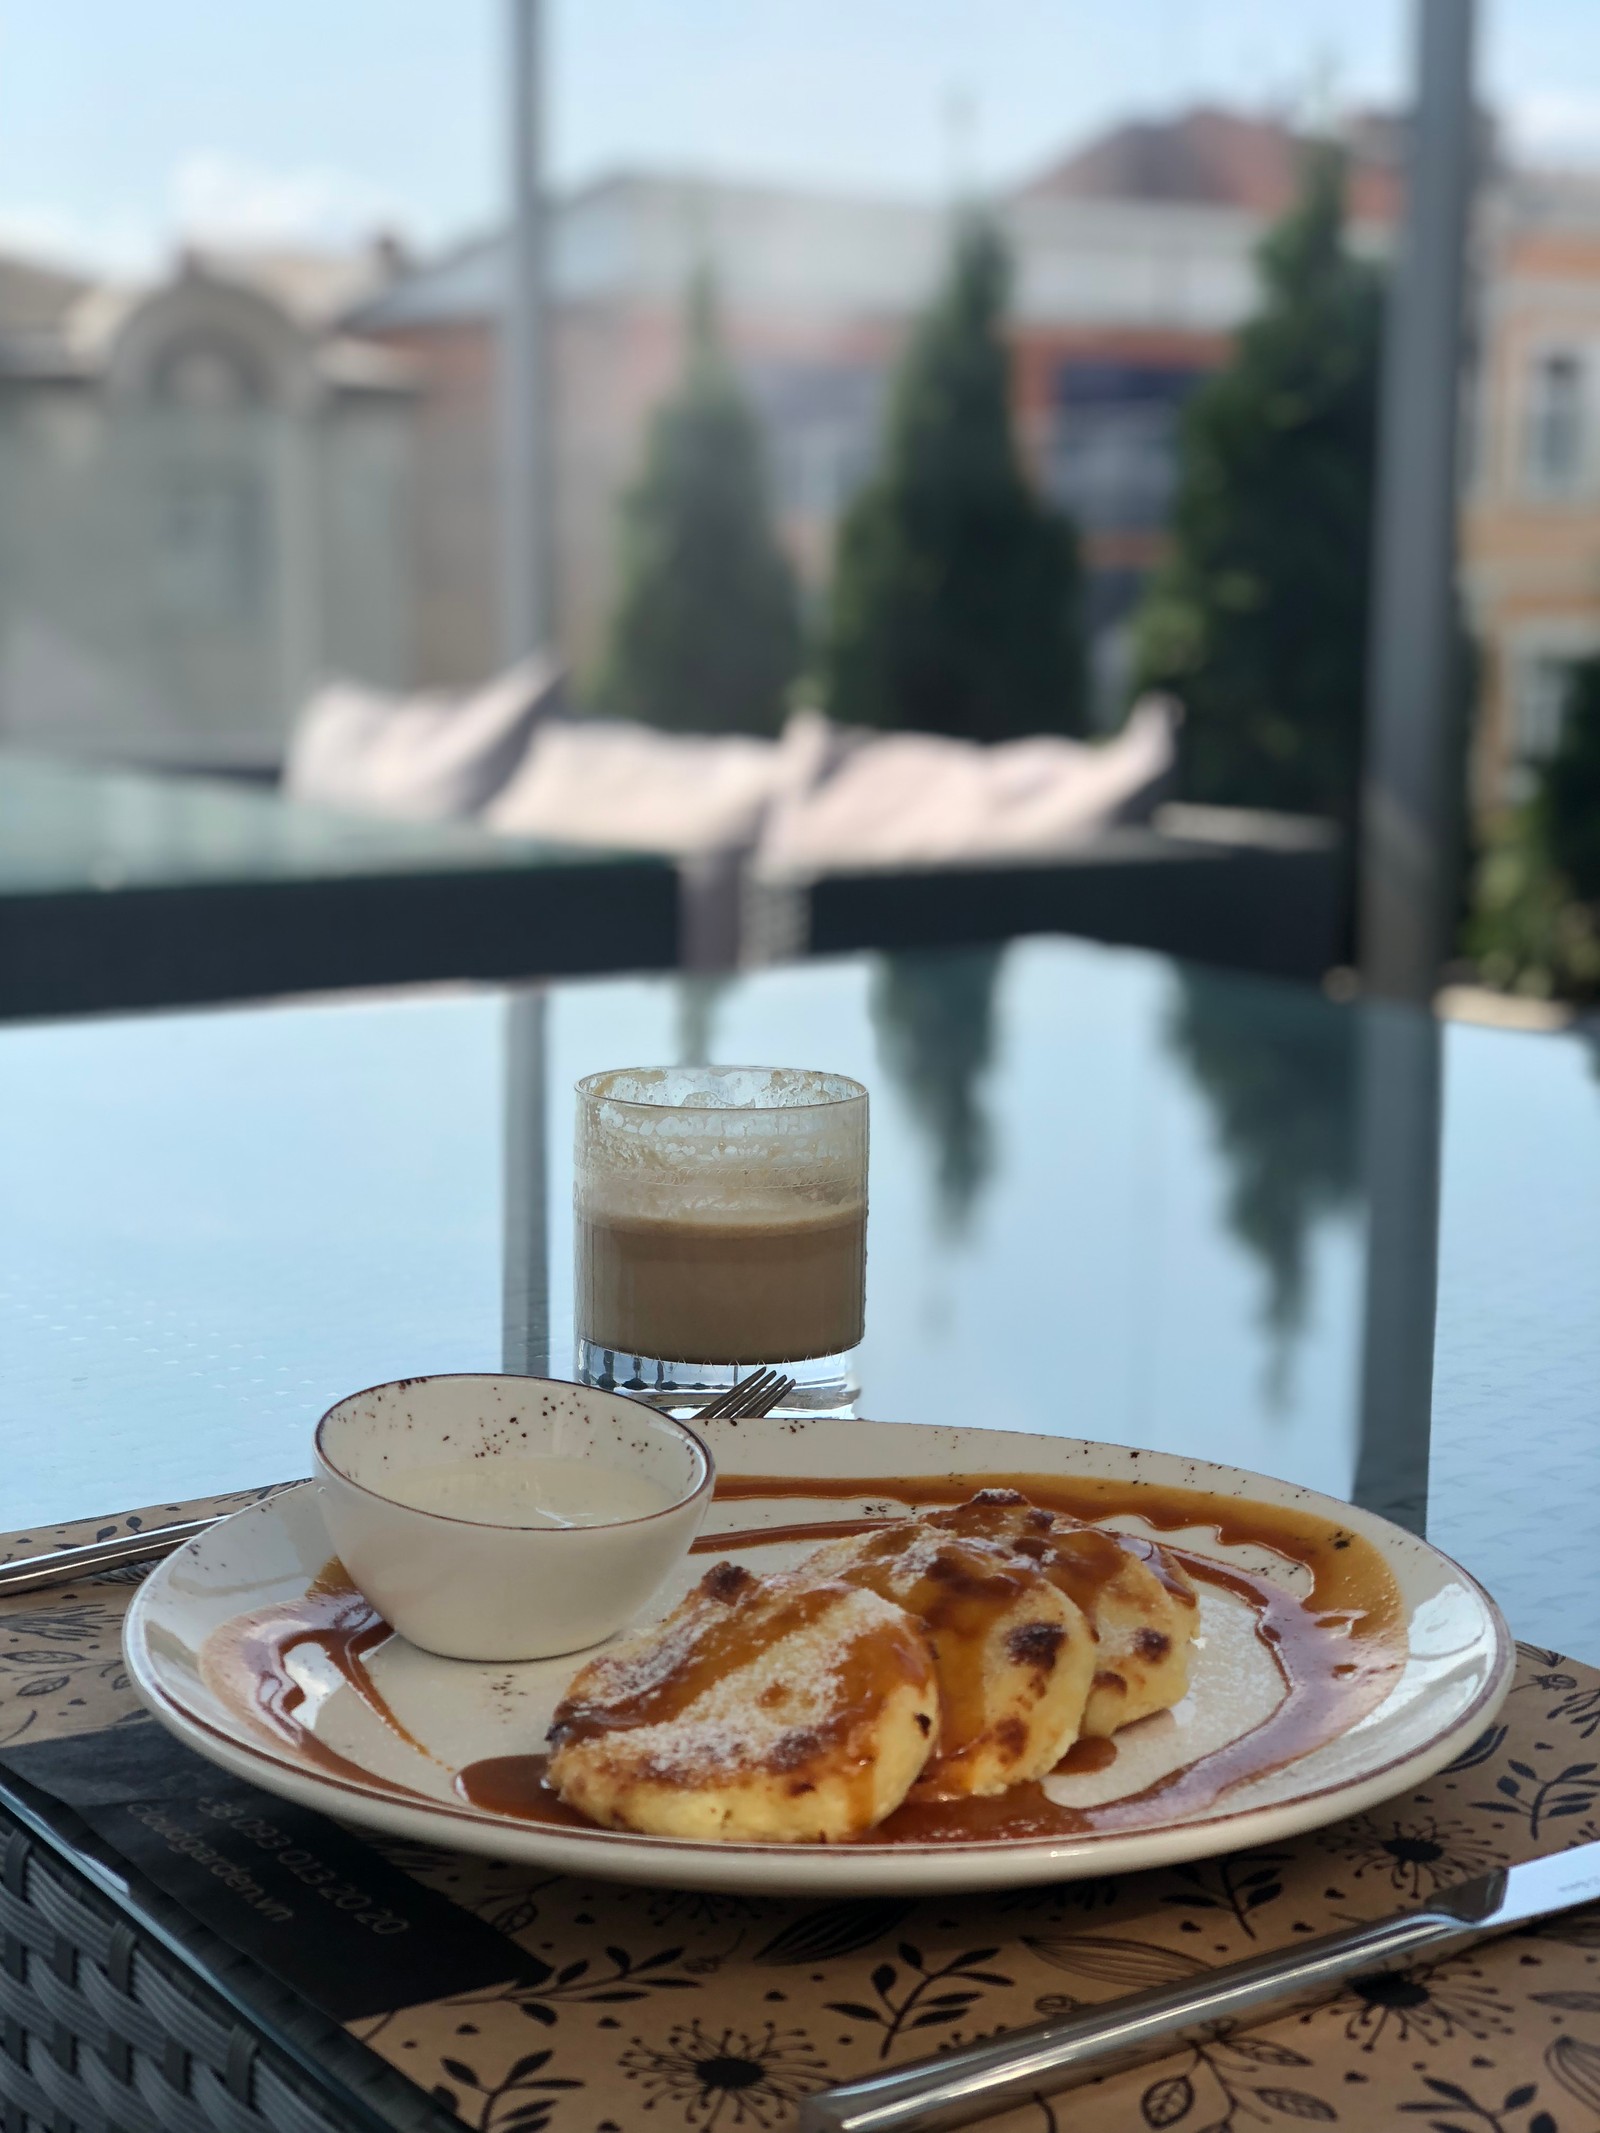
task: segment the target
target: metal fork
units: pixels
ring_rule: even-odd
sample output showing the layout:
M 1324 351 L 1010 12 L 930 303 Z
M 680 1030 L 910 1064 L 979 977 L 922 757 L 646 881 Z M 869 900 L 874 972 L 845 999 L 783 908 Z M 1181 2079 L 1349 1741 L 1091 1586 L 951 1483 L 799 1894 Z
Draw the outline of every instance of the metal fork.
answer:
M 756 1418 L 765 1415 L 782 1402 L 794 1388 L 795 1380 L 769 1368 L 756 1373 L 737 1383 L 725 1393 L 692 1413 L 692 1420 Z
M 217 1513 L 115 1536 L 105 1541 L 73 1545 L 0 1566 L 0 1596 L 35 1589 L 165 1557 L 232 1513 Z M 766 1368 L 740 1382 L 696 1413 L 694 1420 L 754 1418 L 766 1414 L 793 1390 L 795 1380 Z M 303 1481 L 284 1484 L 287 1489 L 306 1485 Z

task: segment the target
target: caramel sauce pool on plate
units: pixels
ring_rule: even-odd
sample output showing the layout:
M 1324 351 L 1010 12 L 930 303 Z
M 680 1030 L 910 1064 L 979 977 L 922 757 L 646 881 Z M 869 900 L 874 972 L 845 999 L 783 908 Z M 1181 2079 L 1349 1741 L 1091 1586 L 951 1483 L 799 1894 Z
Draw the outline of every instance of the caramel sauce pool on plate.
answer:
M 1310 1591 L 1300 1599 L 1273 1578 L 1166 1543 L 1192 1580 L 1234 1593 L 1256 1613 L 1256 1634 L 1272 1653 L 1286 1691 L 1275 1709 L 1252 1730 L 1135 1793 L 1087 1807 L 1060 1806 L 1037 1784 L 1022 1784 L 995 1798 L 906 1803 L 858 1842 L 879 1845 L 1041 1840 L 1156 1827 L 1205 1812 L 1233 1787 L 1294 1761 L 1347 1729 L 1385 1696 L 1404 1662 L 1405 1634 L 1399 1590 L 1380 1553 L 1359 1535 L 1312 1513 L 1190 1490 L 1092 1477 L 989 1473 L 946 1477 L 718 1477 L 718 1502 L 883 1501 L 918 1510 L 962 1503 L 981 1488 L 1011 1488 L 1043 1508 L 1087 1521 L 1132 1514 L 1160 1533 L 1199 1527 L 1224 1547 L 1255 1546 L 1310 1573 Z M 298 1600 L 240 1617 L 212 1633 L 201 1656 L 203 1678 L 252 1728 L 332 1776 L 410 1799 L 426 1797 L 364 1768 L 327 1746 L 302 1716 L 306 1696 L 287 1665 L 294 1652 L 313 1645 L 381 1722 L 421 1751 L 376 1689 L 365 1661 L 391 1631 L 332 1562 Z M 457 1797 L 477 1812 L 569 1830 L 597 1828 L 547 1787 L 543 1754 L 482 1759 L 456 1773 Z M 648 1709 L 612 1715 L 632 1725 L 664 1719 L 739 1656 L 735 1615 L 697 1646 L 689 1668 L 652 1691 Z M 887 1521 L 855 1515 L 835 1520 L 769 1525 L 702 1536 L 695 1551 L 721 1554 L 869 1532 Z M 1082 1606 L 1122 1553 L 1117 1542 L 1085 1537 L 1059 1581 Z M 1058 1767 L 1064 1776 L 1104 1770 L 1115 1760 L 1116 1742 L 1078 1742 Z M 980 1639 L 986 1627 L 980 1595 L 963 1607 L 962 1632 Z M 849 1701 L 874 1695 L 882 1685 L 862 1680 Z

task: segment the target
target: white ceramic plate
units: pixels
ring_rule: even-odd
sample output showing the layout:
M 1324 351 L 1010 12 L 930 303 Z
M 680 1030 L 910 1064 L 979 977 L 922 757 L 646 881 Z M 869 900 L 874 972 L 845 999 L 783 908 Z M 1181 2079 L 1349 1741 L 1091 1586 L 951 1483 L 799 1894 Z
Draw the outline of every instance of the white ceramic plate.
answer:
M 1279 1840 L 1415 1786 L 1457 1755 L 1490 1721 L 1509 1687 L 1514 1649 L 1500 1613 L 1474 1580 L 1438 1551 L 1381 1519 L 1296 1487 L 1232 1468 L 1066 1438 L 832 1419 L 707 1424 L 721 1476 L 787 1476 L 787 1490 L 804 1481 L 1033 1474 L 1177 1489 L 1323 1517 L 1373 1545 L 1391 1571 L 1400 1599 L 1395 1671 L 1359 1721 L 1198 1809 L 1174 1814 L 1157 1793 L 1118 1828 L 1044 1837 L 813 1847 L 699 1844 L 529 1822 L 471 1807 L 455 1789 L 456 1772 L 479 1759 L 538 1751 L 552 1707 L 579 1662 L 567 1658 L 513 1666 L 441 1661 L 392 1637 L 369 1658 L 370 1677 L 409 1740 L 314 1656 L 292 1668 L 306 1697 L 300 1716 L 352 1772 L 336 1775 L 253 1720 L 243 1698 L 222 1693 L 202 1674 L 201 1651 L 210 1633 L 242 1612 L 297 1600 L 332 1554 L 313 1489 L 298 1490 L 241 1512 L 162 1563 L 142 1587 L 126 1620 L 126 1657 L 139 1695 L 162 1723 L 202 1755 L 261 1786 L 345 1820 L 434 1844 L 479 1851 L 578 1875 L 755 1893 L 840 1896 L 988 1888 L 1127 1871 Z M 1190 1692 L 1178 1709 L 1123 1732 L 1111 1770 L 1045 1782 L 1058 1802 L 1087 1807 L 1144 1791 L 1264 1721 L 1284 1695 L 1283 1682 L 1247 1604 L 1204 1584 Z M 776 1496 L 715 1504 L 706 1533 L 829 1521 L 881 1503 L 866 1486 L 858 1498 Z M 1255 1546 L 1223 1542 L 1204 1519 L 1163 1535 L 1194 1551 L 1291 1585 L 1308 1575 Z M 804 1546 L 783 1541 L 749 1548 L 742 1558 L 763 1571 L 797 1560 Z M 664 1612 L 715 1557 L 696 1556 L 660 1598 Z

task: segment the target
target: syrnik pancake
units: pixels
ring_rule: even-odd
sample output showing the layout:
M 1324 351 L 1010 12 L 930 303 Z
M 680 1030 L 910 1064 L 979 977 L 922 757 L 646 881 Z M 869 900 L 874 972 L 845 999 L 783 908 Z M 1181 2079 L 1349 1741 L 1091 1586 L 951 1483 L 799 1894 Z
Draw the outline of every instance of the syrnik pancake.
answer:
M 823 1547 L 807 1561 L 804 1571 L 875 1591 L 920 1621 L 931 1636 L 943 1721 L 915 1790 L 926 1798 L 989 1797 L 1049 1771 L 1078 1737 L 1095 1665 L 1093 1636 L 1080 1608 L 1033 1564 L 1004 1545 L 962 1538 L 919 1520 Z
M 818 1549 L 798 1568 L 762 1578 L 733 1563 L 717 1564 L 667 1620 L 606 1649 L 579 1672 L 551 1722 L 549 1779 L 565 1801 L 604 1825 L 658 1835 L 723 1841 L 840 1842 L 867 1833 L 904 1801 L 992 1797 L 1049 1771 L 1083 1734 L 1103 1735 L 1176 1702 L 1185 1692 L 1195 1596 L 1187 1578 L 1158 1546 L 1040 1511 L 1014 1490 L 989 1490 L 950 1510 L 902 1520 Z
M 759 1579 L 731 1562 L 716 1565 L 664 1622 L 610 1647 L 580 1671 L 551 1721 L 549 1778 L 564 1799 L 606 1826 L 699 1841 L 838 1842 L 873 1826 L 899 1804 L 923 1767 L 939 1727 L 939 1699 L 929 1638 L 916 1619 L 869 1591 L 799 1573 Z
M 1197 1597 L 1193 1583 L 1167 1550 L 1152 1540 L 1074 1521 L 1034 1506 L 1015 1489 L 982 1490 L 965 1504 L 927 1514 L 925 1523 L 942 1531 L 1007 1547 L 1036 1565 L 1040 1573 L 1076 1604 L 1090 1622 L 1096 1646 L 1094 1676 L 1079 1731 L 1086 1737 L 1101 1738 L 1177 1703 L 1188 1689 L 1188 1650 L 1196 1619 Z

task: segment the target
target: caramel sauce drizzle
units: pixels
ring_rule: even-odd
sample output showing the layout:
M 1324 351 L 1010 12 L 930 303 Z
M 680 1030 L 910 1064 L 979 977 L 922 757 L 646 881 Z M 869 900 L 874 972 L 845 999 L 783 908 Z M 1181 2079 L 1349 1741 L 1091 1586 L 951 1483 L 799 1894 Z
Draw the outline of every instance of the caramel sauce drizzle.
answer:
M 1403 1640 L 1403 1617 L 1398 1588 L 1380 1553 L 1353 1531 L 1296 1507 L 1254 1503 L 1195 1489 L 1103 1477 L 1005 1473 L 937 1477 L 823 1477 L 718 1475 L 716 1501 L 783 1500 L 893 1502 L 911 1511 L 959 1504 L 980 1490 L 1012 1489 L 1042 1508 L 1088 1523 L 1131 1515 L 1163 1533 L 1193 1527 L 1210 1532 L 1221 1546 L 1256 1546 L 1310 1571 L 1312 1583 L 1304 1605 L 1321 1615 L 1349 1614 L 1354 1634 L 1373 1641 Z M 829 1527 L 756 1528 L 746 1532 L 703 1535 L 695 1547 L 707 1551 L 758 1545 L 769 1538 L 802 1539 L 811 1533 L 859 1531 L 878 1521 L 840 1522 Z
M 1026 1599 L 1037 1578 L 1027 1565 L 1009 1561 L 953 1532 L 920 1576 L 908 1581 L 898 1567 L 907 1539 L 904 1521 L 894 1521 L 872 1542 L 850 1574 L 850 1582 L 861 1584 L 896 1603 L 922 1622 L 933 1644 L 940 1697 L 941 1717 L 936 1763 L 926 1771 L 918 1786 L 939 1783 L 941 1766 L 956 1765 L 985 1738 L 987 1714 L 985 1664 L 988 1639 L 997 1621 Z
M 1142 1828 L 1204 1812 L 1235 1786 L 1266 1774 L 1338 1735 L 1383 1698 L 1403 1662 L 1400 1653 L 1385 1646 L 1361 1658 L 1350 1653 L 1356 1627 L 1343 1618 L 1319 1616 L 1273 1579 L 1176 1547 L 1171 1552 L 1190 1577 L 1231 1591 L 1256 1611 L 1256 1635 L 1270 1648 L 1287 1688 L 1282 1701 L 1257 1727 L 1136 1792 L 1086 1808 L 1058 1803 L 1037 1782 L 1024 1782 L 993 1798 L 910 1798 L 857 1842 L 884 1845 L 1063 1839 Z M 572 1814 L 544 1782 L 544 1757 L 510 1757 L 467 1766 L 456 1778 L 456 1791 L 474 1807 L 562 1827 L 574 1826 Z M 1066 1776 L 1108 1768 L 1118 1749 L 1114 1741 L 1080 1740 L 1057 1768 Z M 770 1528 L 722 1538 L 740 1547 L 751 1544 Z M 519 1778 L 508 1765 L 524 1766 Z
M 1192 1580 L 1230 1591 L 1250 1606 L 1286 1687 L 1278 1706 L 1252 1731 L 1132 1794 L 1091 1807 L 1060 1806 L 1037 1784 L 1022 1784 L 993 1799 L 909 1800 L 858 1842 L 893 1845 L 1075 1837 L 1144 1827 L 1205 1811 L 1231 1789 L 1293 1760 L 1342 1732 L 1383 1699 L 1403 1664 L 1405 1641 L 1400 1592 L 1381 1554 L 1359 1535 L 1312 1513 L 1179 1488 L 1090 1477 L 992 1473 L 938 1478 L 719 1476 L 717 1499 L 891 1502 L 915 1512 L 962 1504 L 979 1489 L 1012 1488 L 1042 1509 L 1086 1522 L 1131 1514 L 1161 1532 L 1199 1527 L 1224 1547 L 1253 1546 L 1311 1573 L 1310 1592 L 1300 1599 L 1275 1579 L 1166 1542 L 1159 1548 L 1140 1535 L 1053 1534 L 1044 1570 L 1088 1612 L 1095 1590 L 1134 1553 L 1182 1600 L 1193 1597 L 1165 1565 L 1169 1555 Z M 419 1749 L 375 1687 L 365 1661 L 391 1631 L 332 1562 L 298 1601 L 240 1617 L 212 1634 L 202 1655 L 202 1674 L 224 1700 L 245 1710 L 255 1726 L 331 1774 L 398 1794 L 420 1797 L 327 1748 L 300 1716 L 306 1697 L 285 1666 L 295 1649 L 315 1644 L 381 1722 Z M 735 1609 L 693 1644 L 689 1665 L 608 1705 L 557 1712 L 567 1739 L 614 1724 L 655 1724 L 688 1704 L 726 1665 L 743 1663 Z M 549 1789 L 543 1754 L 484 1758 L 456 1774 L 456 1794 L 479 1811 L 566 1829 L 595 1827 Z M 695 1551 L 719 1553 L 862 1534 L 901 1524 L 881 1517 L 769 1525 L 701 1537 Z M 956 1589 L 948 1630 L 968 1644 L 1009 1595 Z M 1116 1742 L 1080 1741 L 1058 1767 L 1065 1775 L 1109 1768 Z M 823 1603 L 801 1589 L 783 1603 L 798 1612 L 771 1622 L 768 1635 L 784 1634 Z M 846 1703 L 866 1708 L 885 1685 L 865 1666 Z M 962 1699 L 958 1683 L 947 1741 L 960 1738 Z
M 575 1744 L 602 1734 L 657 1725 L 674 1719 L 729 1672 L 752 1662 L 777 1640 L 811 1627 L 840 1602 L 841 1590 L 836 1584 L 824 1583 L 797 1589 L 766 1606 L 739 1605 L 756 1582 L 752 1573 L 733 1563 L 720 1563 L 705 1576 L 696 1595 L 697 1605 L 675 1646 L 642 1673 L 621 1666 L 610 1670 L 609 1693 L 604 1679 L 582 1699 L 566 1698 L 557 1706 L 550 1728 L 551 1745 Z
M 332 1776 L 421 1798 L 410 1789 L 381 1778 L 329 1746 L 302 1717 L 307 1692 L 288 1670 L 291 1656 L 308 1647 L 317 1649 L 379 1721 L 412 1748 L 428 1753 L 401 1723 L 375 1684 L 365 1661 L 392 1633 L 390 1626 L 356 1588 L 341 1562 L 331 1558 L 298 1599 L 246 1613 L 221 1625 L 205 1641 L 200 1656 L 201 1677 L 222 1702 L 243 1712 L 254 1728 Z
M 1119 1753 L 1115 1737 L 1084 1736 L 1074 1742 L 1056 1765 L 1052 1774 L 1065 1776 L 1097 1774 L 1113 1766 Z
M 909 1801 L 862 1840 L 872 1843 L 962 1841 L 1106 1833 L 1203 1812 L 1235 1786 L 1281 1767 L 1346 1730 L 1384 1698 L 1403 1664 L 1405 1641 L 1399 1588 L 1379 1552 L 1355 1532 L 1297 1508 L 1245 1502 L 1197 1490 L 1095 1477 L 989 1473 L 943 1477 L 720 1477 L 718 1494 L 726 1501 L 804 1499 L 900 1502 L 908 1512 L 961 1504 L 979 1490 L 1014 1490 L 1042 1509 L 1082 1520 L 1134 1515 L 1160 1532 L 1200 1528 L 1224 1546 L 1253 1546 L 1310 1572 L 1311 1589 L 1302 1600 L 1274 1579 L 1166 1542 L 1159 1550 L 1137 1536 L 1080 1533 L 1052 1537 L 1052 1553 L 1061 1552 L 1060 1583 L 1087 1610 L 1095 1584 L 1114 1575 L 1126 1543 L 1178 1594 L 1183 1588 L 1159 1567 L 1165 1553 L 1193 1580 L 1232 1591 L 1256 1612 L 1256 1634 L 1271 1652 L 1285 1686 L 1284 1698 L 1256 1728 L 1135 1793 L 1085 1809 L 1058 1805 L 1036 1784 L 1021 1784 L 989 1800 Z M 752 1548 L 769 1538 L 804 1538 L 806 1528 L 768 1527 L 710 1537 L 710 1547 Z
M 455 1778 L 455 1791 L 467 1804 L 482 1813 L 559 1829 L 593 1831 L 598 1826 L 585 1814 L 563 1802 L 547 1781 L 548 1757 L 543 1754 L 516 1754 L 482 1759 L 465 1766 Z

